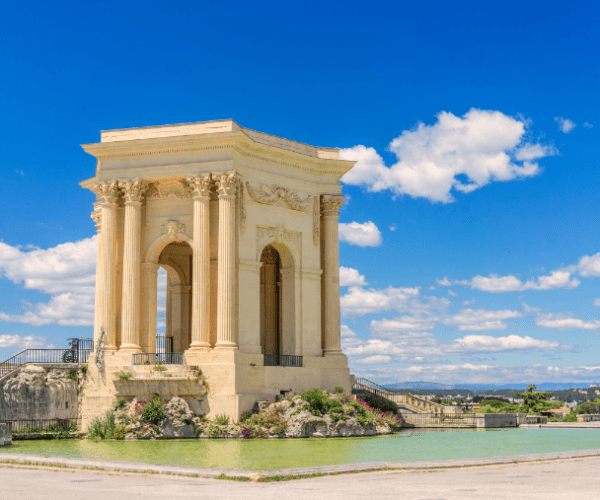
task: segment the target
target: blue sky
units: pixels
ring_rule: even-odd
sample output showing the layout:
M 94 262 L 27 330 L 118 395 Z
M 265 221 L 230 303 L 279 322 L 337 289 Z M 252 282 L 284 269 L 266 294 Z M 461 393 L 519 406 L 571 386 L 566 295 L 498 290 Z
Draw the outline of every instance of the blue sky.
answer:
M 340 218 L 341 293 L 343 342 L 353 373 L 382 382 L 412 381 L 491 383 L 569 381 L 586 383 L 600 381 L 600 227 L 598 154 L 599 8 L 595 2 L 505 2 L 483 6 L 480 2 L 304 2 L 300 4 L 227 2 L 59 3 L 28 2 L 2 5 L 0 112 L 0 358 L 28 346 L 62 346 L 67 337 L 91 335 L 95 254 L 94 226 L 89 216 L 94 196 L 77 184 L 94 174 L 94 161 L 78 145 L 99 141 L 99 130 L 232 118 L 243 126 L 309 144 L 342 148 L 344 157 L 359 161 L 343 180 L 346 203 Z

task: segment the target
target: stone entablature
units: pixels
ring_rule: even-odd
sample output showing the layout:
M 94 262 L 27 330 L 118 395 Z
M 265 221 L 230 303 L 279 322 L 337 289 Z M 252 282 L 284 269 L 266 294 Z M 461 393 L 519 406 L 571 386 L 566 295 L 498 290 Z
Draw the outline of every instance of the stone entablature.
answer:
M 166 333 L 173 338 L 173 351 L 184 353 L 186 364 L 232 364 L 233 373 L 242 358 L 215 353 L 232 349 L 247 357 L 251 366 L 262 365 L 262 354 L 266 354 L 264 334 L 267 322 L 276 338 L 267 341 L 280 354 L 309 357 L 335 356 L 344 361 L 332 361 L 330 378 L 347 372 L 347 362 L 341 354 L 339 288 L 338 219 L 343 199 L 339 178 L 351 168 L 354 162 L 339 160 L 339 149 L 317 148 L 241 128 L 231 120 L 102 132 L 102 143 L 82 146 L 97 159 L 96 176 L 80 184 L 97 194 L 92 214 L 98 233 L 95 339 L 97 345 L 100 329 L 105 331 L 103 350 L 125 353 L 155 352 L 157 308 L 157 273 L 160 266 L 168 271 Z M 241 376 L 228 374 L 214 392 L 231 395 L 248 394 L 265 395 L 274 389 L 267 380 L 260 386 L 243 382 Z M 268 276 L 268 291 L 264 286 L 262 254 L 266 248 L 277 257 Z M 247 401 L 223 409 L 233 415 L 240 412 Z M 211 369 L 202 367 L 210 383 Z M 277 315 L 266 321 L 265 310 Z M 349 386 L 346 379 L 335 385 Z

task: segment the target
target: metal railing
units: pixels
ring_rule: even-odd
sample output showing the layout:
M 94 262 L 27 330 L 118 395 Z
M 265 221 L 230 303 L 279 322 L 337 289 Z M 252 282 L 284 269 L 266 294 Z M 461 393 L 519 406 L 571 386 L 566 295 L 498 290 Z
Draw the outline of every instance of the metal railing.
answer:
M 409 412 L 401 414 L 406 424 L 414 425 L 418 426 L 422 425 L 427 426 L 459 426 L 472 427 L 476 426 L 476 418 L 475 414 L 450 415 L 446 415 L 438 413 L 407 413 Z
M 142 365 L 153 365 L 157 364 L 176 365 L 183 365 L 183 353 L 178 353 L 170 352 L 168 353 L 139 353 L 133 354 L 133 365 L 137 366 Z
M 0 423 L 7 423 L 13 434 L 53 433 L 64 432 L 77 432 L 78 419 L 28 419 L 26 420 L 0 420 Z
M 272 366 L 295 367 L 303 367 L 303 357 L 301 356 L 290 355 L 270 354 L 264 354 L 264 366 Z

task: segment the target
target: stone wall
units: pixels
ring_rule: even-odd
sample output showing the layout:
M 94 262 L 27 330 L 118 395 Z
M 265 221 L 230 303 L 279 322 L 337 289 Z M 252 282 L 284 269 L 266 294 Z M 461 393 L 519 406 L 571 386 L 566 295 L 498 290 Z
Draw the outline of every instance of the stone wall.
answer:
M 580 414 L 578 415 L 577 416 L 577 422 L 585 422 L 596 421 L 600 421 L 600 414 Z
M 0 382 L 0 420 L 59 419 L 78 419 L 78 381 L 69 379 L 70 370 L 77 369 L 77 365 L 39 365 L 29 364 Z

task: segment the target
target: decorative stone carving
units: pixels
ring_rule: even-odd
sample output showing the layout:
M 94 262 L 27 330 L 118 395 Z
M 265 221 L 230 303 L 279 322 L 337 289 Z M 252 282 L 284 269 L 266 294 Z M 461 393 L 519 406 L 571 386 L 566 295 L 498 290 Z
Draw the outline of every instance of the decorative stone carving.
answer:
M 235 172 L 229 172 L 225 173 L 215 174 L 215 181 L 219 197 L 230 196 L 235 196 L 237 189 L 237 176 Z
M 344 195 L 322 195 L 322 211 L 323 215 L 327 217 L 338 216 L 342 205 L 344 200 Z
M 246 218 L 246 212 L 244 192 L 244 187 L 243 182 L 238 182 L 238 188 L 239 208 L 240 206 L 239 215 L 239 220 L 240 234 L 244 234 L 245 230 Z
M 191 194 L 187 184 L 182 180 L 165 180 L 163 181 L 150 183 L 147 190 L 146 195 L 147 199 L 153 200 L 158 199 L 166 199 L 173 198 L 190 197 Z
M 100 232 L 101 228 L 102 216 L 101 207 L 97 207 L 92 213 L 91 211 L 91 218 L 94 220 L 97 231 L 98 232 Z
M 94 191 L 97 195 L 99 202 L 113 204 L 117 202 L 117 198 L 119 193 L 117 181 L 106 181 L 96 183 L 94 187 Z
M 256 202 L 271 205 L 276 203 L 281 198 L 289 208 L 299 211 L 305 210 L 309 203 L 311 197 L 310 195 L 303 199 L 297 193 L 293 192 L 282 186 L 275 186 L 263 185 L 258 189 L 254 189 L 249 182 L 246 182 L 246 186 L 250 195 Z
M 146 187 L 139 179 L 130 179 L 132 180 L 119 181 L 119 186 L 123 194 L 124 200 L 126 202 L 133 203 L 131 202 L 141 203 L 143 195 L 145 191 Z
M 313 242 L 316 247 L 319 243 L 320 237 L 320 216 L 319 197 L 314 195 L 313 206 Z
M 283 225 L 280 224 L 275 227 L 270 227 L 268 228 L 257 226 L 257 246 L 260 245 L 261 240 L 266 237 L 275 241 L 275 243 L 280 243 L 284 241 L 294 247 L 301 259 L 301 251 L 302 247 L 301 242 L 301 234 L 296 232 L 286 231 Z
M 180 223 L 175 221 L 170 221 L 162 227 L 161 232 L 163 234 L 167 234 L 169 238 L 178 239 L 178 234 L 181 233 L 185 234 L 185 224 Z
M 261 257 L 261 261 L 265 263 L 266 264 L 276 264 L 278 259 L 278 252 L 271 246 L 267 246 L 263 251 Z
M 191 196 L 195 198 L 199 197 L 202 198 L 209 198 L 210 196 L 212 180 L 212 177 L 210 173 L 201 175 L 187 177 L 187 184 L 191 193 Z

